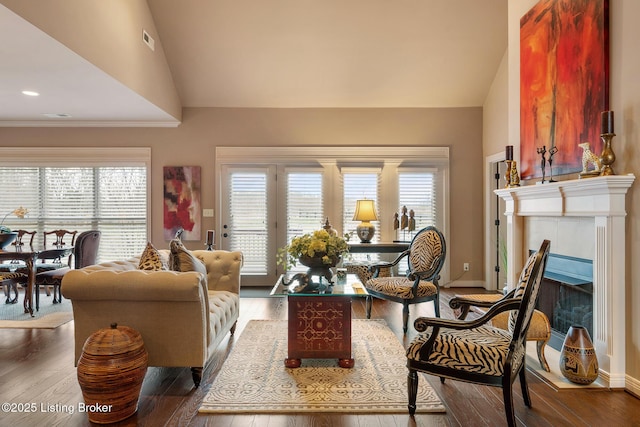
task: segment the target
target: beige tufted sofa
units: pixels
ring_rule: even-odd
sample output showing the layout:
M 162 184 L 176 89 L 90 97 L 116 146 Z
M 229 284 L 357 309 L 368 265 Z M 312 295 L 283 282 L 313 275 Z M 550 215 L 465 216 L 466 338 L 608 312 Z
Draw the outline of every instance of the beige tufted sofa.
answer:
M 103 263 L 68 272 L 62 281 L 62 294 L 72 302 L 75 327 L 75 364 L 81 356 L 84 343 L 88 337 L 98 329 L 107 328 L 113 323 L 131 327 L 140 332 L 149 355 L 148 365 L 159 367 L 191 367 L 195 386 L 199 385 L 204 367 L 215 349 L 229 331 L 233 335 L 239 313 L 240 270 L 242 265 L 242 252 L 196 250 L 191 252 L 206 265 L 207 277 L 198 272 L 144 271 L 138 269 L 139 258 Z M 168 251 L 162 250 L 161 255 L 168 258 Z

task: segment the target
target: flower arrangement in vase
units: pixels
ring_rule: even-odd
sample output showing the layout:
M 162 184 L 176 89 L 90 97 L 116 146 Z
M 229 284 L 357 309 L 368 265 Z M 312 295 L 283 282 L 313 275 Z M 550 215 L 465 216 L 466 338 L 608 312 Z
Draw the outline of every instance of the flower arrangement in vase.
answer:
M 327 268 L 335 266 L 340 260 L 341 256 L 348 252 L 348 246 L 344 238 L 328 232 L 327 230 L 322 229 L 293 238 L 290 244 L 279 250 L 278 257 L 278 263 L 284 266 L 287 270 L 291 267 L 296 265 L 298 262 L 308 267 L 323 267 Z

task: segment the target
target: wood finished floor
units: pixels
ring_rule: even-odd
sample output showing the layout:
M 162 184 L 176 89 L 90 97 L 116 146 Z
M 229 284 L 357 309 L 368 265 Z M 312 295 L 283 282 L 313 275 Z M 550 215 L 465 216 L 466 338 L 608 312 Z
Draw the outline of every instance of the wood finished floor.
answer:
M 235 341 L 233 337 L 223 341 L 205 370 L 201 387 L 194 390 L 189 369 L 165 368 L 149 368 L 142 388 L 138 413 L 115 426 L 221 426 L 264 427 L 326 426 L 363 427 L 420 426 L 505 426 L 501 389 L 448 381 L 443 385 L 436 377 L 430 377 L 429 381 L 441 398 L 448 411 L 444 414 L 420 414 L 412 418 L 407 413 L 391 415 L 321 414 L 279 415 L 201 415 L 196 411 Z M 40 409 L 41 404 L 76 406 L 83 401 L 73 364 L 73 321 L 54 330 L 0 329 L 0 401 L 20 404 L 37 403 L 37 410 L 33 413 L 0 413 L 0 425 L 16 427 L 29 426 L 91 426 L 85 414 L 58 412 L 53 407 L 47 412 Z M 529 409 L 523 405 L 519 384 L 514 384 L 514 402 L 518 426 L 640 426 L 640 400 L 624 391 L 590 390 L 557 391 L 528 373 L 533 408 Z M 237 338 L 250 319 L 286 319 L 286 300 L 279 298 L 243 298 L 241 302 L 241 314 L 236 333 Z M 400 305 L 375 299 L 372 317 L 385 319 L 391 328 L 406 345 L 414 334 L 402 335 Z M 478 289 L 444 289 L 442 293 L 442 317 L 452 317 L 446 303 L 453 293 L 479 293 Z M 417 315 L 431 315 L 433 310 L 429 303 L 412 308 L 411 323 Z M 364 299 L 355 299 L 353 306 L 354 318 L 365 318 Z M 43 296 L 44 305 L 51 302 Z

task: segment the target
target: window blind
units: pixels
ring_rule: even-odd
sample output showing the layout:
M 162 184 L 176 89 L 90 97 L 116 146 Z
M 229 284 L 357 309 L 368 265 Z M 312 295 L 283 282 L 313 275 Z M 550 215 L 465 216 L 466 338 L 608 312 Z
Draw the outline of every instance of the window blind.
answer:
M 287 175 L 287 191 L 286 195 L 287 217 L 287 245 L 295 237 L 318 230 L 323 226 L 323 188 L 322 184 L 323 176 L 321 172 L 289 172 Z M 299 265 L 292 269 L 292 271 L 302 271 L 307 268 Z
M 267 174 L 263 172 L 232 172 L 229 177 L 228 206 L 230 214 L 228 227 L 230 251 L 242 251 L 244 260 L 242 273 L 247 275 L 256 274 L 265 274 L 268 266 L 267 254 L 268 248 L 268 235 L 267 222 L 268 218 L 267 201 Z
M 147 241 L 147 167 L 0 167 L 0 191 L 3 196 L 0 202 L 0 212 L 7 213 L 21 205 L 30 211 L 23 220 L 9 214 L 4 224 L 14 229 L 36 230 L 38 233 L 33 241 L 36 246 L 43 245 L 43 232 L 59 229 L 81 232 L 96 228 L 102 232 L 98 260 L 109 260 L 126 258 L 140 254 Z
M 416 224 L 416 231 L 427 226 L 435 226 L 437 215 L 436 190 L 436 183 L 437 175 L 434 171 L 414 172 L 408 172 L 400 170 L 398 174 L 398 191 L 400 208 L 406 206 L 408 210 L 413 210 Z

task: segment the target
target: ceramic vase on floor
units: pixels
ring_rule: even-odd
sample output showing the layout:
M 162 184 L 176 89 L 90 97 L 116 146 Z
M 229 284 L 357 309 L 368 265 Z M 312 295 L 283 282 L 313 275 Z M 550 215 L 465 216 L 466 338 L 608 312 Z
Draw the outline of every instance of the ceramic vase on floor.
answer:
M 560 369 L 562 374 L 573 383 L 585 385 L 590 384 L 597 379 L 599 368 L 595 350 L 589 334 L 586 328 L 581 326 L 571 326 L 568 331 L 563 344 L 560 355 Z

